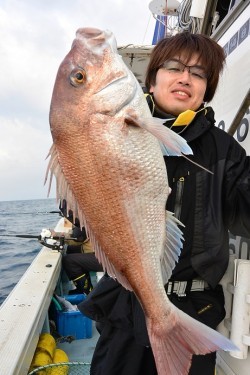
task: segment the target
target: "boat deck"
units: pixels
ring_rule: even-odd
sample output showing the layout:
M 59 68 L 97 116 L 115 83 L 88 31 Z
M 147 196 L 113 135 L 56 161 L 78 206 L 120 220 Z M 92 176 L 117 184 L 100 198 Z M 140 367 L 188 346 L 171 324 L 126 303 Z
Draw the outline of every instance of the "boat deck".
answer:
M 81 339 L 75 340 L 70 343 L 68 342 L 59 343 L 58 342 L 57 347 L 63 350 L 67 353 L 70 362 L 81 362 L 90 363 L 92 358 L 96 343 L 99 337 L 99 334 L 95 327 L 95 322 L 92 322 L 92 332 L 93 334 L 91 338 Z
M 92 331 L 92 338 L 76 339 L 71 342 L 61 342 L 57 342 L 57 347 L 63 350 L 67 353 L 70 362 L 78 362 L 91 363 L 92 358 L 96 343 L 99 337 L 99 334 L 97 330 L 95 321 L 91 321 Z M 62 291 L 67 291 L 67 295 L 69 290 L 73 285 L 73 283 L 69 281 L 64 272 L 62 272 L 61 277 L 60 286 Z M 92 284 L 95 287 L 97 283 L 103 275 L 103 272 L 92 272 L 90 273 Z

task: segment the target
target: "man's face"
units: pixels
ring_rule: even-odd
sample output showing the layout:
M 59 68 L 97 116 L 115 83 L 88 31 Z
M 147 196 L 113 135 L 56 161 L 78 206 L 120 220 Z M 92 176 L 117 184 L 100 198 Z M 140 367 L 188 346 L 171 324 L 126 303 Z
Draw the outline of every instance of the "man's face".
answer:
M 156 77 L 156 83 L 150 87 L 150 92 L 153 93 L 155 102 L 158 107 L 165 112 L 177 116 L 181 113 L 189 109 L 195 111 L 199 108 L 203 101 L 207 85 L 207 80 L 189 72 L 189 68 L 185 68 L 184 71 L 173 69 L 169 70 L 161 67 L 157 72 Z M 195 53 L 190 60 L 186 62 L 185 55 L 178 57 L 174 57 L 174 60 L 178 60 L 183 63 L 189 66 L 196 66 L 200 67 L 200 63 L 198 62 L 198 58 Z

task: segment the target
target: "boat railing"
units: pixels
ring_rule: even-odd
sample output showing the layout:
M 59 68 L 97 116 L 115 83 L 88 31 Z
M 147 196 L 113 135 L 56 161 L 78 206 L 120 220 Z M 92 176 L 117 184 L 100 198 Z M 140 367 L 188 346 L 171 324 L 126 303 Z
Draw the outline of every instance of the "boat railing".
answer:
M 0 307 L 0 351 L 1 375 L 22 375 L 27 374 L 32 360 L 41 331 L 46 323 L 49 306 L 61 272 L 61 253 L 45 247 L 43 247 L 15 287 Z M 61 217 L 55 229 L 57 232 L 64 231 L 64 219 Z

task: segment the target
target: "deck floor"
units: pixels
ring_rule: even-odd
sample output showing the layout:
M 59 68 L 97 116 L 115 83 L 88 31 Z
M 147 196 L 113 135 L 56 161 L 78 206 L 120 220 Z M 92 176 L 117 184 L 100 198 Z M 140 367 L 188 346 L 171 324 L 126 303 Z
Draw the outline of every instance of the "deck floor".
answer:
M 60 343 L 57 344 L 57 347 L 65 351 L 69 357 L 69 361 L 74 362 L 81 362 L 90 363 L 92 358 L 96 343 L 99 337 L 99 334 L 95 327 L 95 323 L 93 320 L 92 325 L 92 338 L 74 340 L 70 343 L 66 342 Z
M 90 338 L 73 340 L 71 343 L 67 342 L 57 343 L 57 347 L 63 350 L 67 353 L 70 362 L 78 362 L 91 363 L 92 357 L 95 349 L 96 343 L 99 337 L 99 334 L 96 328 L 96 322 L 92 320 L 92 337 Z M 61 276 L 61 288 L 62 294 L 68 294 L 68 292 L 73 286 L 72 282 L 69 282 L 68 278 L 66 277 L 64 271 Z M 92 286 L 96 286 L 97 281 L 97 277 L 96 273 L 91 273 Z M 87 374 L 89 370 L 85 370 Z

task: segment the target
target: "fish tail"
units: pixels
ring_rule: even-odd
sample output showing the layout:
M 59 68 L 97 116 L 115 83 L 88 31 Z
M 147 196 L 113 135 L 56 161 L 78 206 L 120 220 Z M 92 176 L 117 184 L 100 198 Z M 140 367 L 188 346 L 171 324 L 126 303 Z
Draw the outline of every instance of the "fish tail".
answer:
M 156 364 L 158 375 L 188 375 L 193 354 L 200 355 L 204 355 L 221 349 L 226 351 L 239 350 L 231 341 L 219 333 L 196 320 L 174 307 L 173 312 L 167 316 L 163 328 L 162 323 L 158 323 L 149 318 L 146 319 L 149 337 Z

